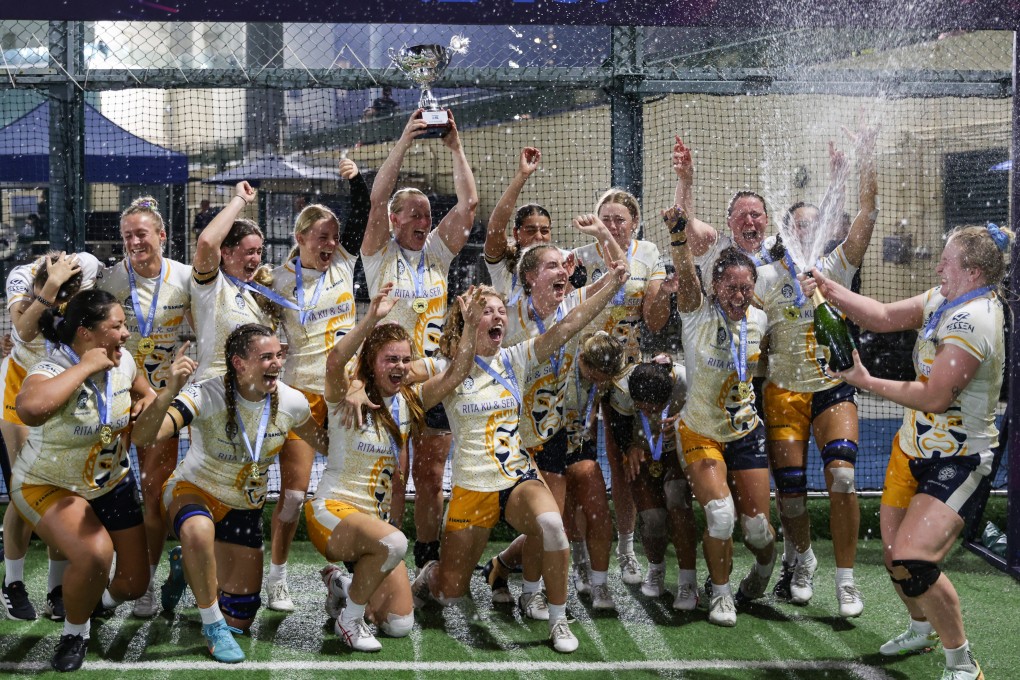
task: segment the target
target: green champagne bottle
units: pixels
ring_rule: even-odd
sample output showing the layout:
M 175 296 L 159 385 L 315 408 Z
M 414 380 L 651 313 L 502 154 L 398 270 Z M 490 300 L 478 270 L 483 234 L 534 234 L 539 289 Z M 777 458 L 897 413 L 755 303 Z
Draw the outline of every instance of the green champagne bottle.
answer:
M 812 296 L 815 306 L 813 326 L 817 345 L 827 347 L 827 364 L 832 370 L 839 371 L 847 370 L 853 366 L 853 358 L 852 353 L 855 348 L 855 344 L 845 321 L 835 309 L 822 295 L 817 289 Z

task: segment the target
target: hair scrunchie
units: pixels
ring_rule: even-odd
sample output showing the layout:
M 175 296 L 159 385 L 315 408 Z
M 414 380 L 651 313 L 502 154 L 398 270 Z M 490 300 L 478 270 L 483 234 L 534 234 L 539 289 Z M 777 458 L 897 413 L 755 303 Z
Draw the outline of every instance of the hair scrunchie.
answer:
M 1005 252 L 1007 250 L 1009 243 L 1009 235 L 1003 231 L 995 223 L 988 222 L 986 228 L 993 241 L 1001 252 Z

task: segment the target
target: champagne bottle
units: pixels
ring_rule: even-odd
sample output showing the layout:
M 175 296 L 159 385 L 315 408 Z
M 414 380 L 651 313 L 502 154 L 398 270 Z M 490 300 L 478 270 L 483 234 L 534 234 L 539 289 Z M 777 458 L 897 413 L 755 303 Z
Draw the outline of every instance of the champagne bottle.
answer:
M 818 345 L 828 347 L 827 363 L 832 370 L 839 371 L 847 370 L 853 366 L 853 358 L 852 353 L 855 348 L 855 344 L 845 321 L 834 308 L 822 295 L 817 289 L 813 294 L 812 298 L 816 306 L 814 313 L 813 327 L 816 340 Z

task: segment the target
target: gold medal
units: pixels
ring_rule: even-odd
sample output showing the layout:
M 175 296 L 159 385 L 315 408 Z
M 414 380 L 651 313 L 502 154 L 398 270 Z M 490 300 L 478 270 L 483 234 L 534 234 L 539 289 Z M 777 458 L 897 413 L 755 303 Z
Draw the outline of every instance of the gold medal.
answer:
M 142 337 L 139 341 L 137 349 L 139 354 L 144 355 L 149 355 L 155 350 L 155 342 L 149 337 Z
M 99 431 L 99 435 L 100 441 L 103 446 L 106 446 L 112 443 L 113 439 L 113 432 L 112 428 L 108 425 L 103 425 Z
M 428 308 L 428 301 L 424 298 L 415 298 L 413 301 L 411 306 L 414 312 L 421 314 L 425 313 Z
M 783 313 L 786 319 L 790 321 L 795 321 L 799 319 L 800 315 L 800 311 L 798 307 L 794 306 L 789 306 L 784 308 Z
M 251 480 L 257 482 L 260 477 L 260 473 L 258 463 L 253 462 L 248 465 L 248 474 Z
M 613 321 L 617 323 L 622 320 L 628 315 L 628 311 L 626 307 L 622 306 L 615 306 L 611 308 L 610 316 Z
M 737 386 L 739 396 L 741 401 L 745 401 L 751 396 L 752 392 L 752 388 L 750 384 L 746 382 L 740 382 Z
M 659 478 L 663 475 L 664 469 L 662 462 L 657 460 L 654 460 L 649 463 L 648 468 L 649 474 L 654 478 Z

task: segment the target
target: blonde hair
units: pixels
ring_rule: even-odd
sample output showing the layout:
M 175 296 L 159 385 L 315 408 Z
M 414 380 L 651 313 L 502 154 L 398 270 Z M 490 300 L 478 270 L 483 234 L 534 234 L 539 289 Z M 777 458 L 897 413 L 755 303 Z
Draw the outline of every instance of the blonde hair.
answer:
M 463 331 L 464 321 L 460 306 L 455 300 L 449 307 L 443 326 L 443 330 L 438 342 L 439 351 L 445 358 L 453 359 L 457 351 Z M 505 304 L 505 298 L 492 287 L 487 285 L 475 286 L 483 298 L 495 297 Z
M 640 208 L 637 200 L 635 196 L 629 192 L 619 187 L 613 187 L 608 190 L 598 199 L 595 212 L 598 214 L 602 207 L 608 203 L 618 204 L 624 206 L 628 211 L 635 225 L 635 231 L 640 223 Z
M 295 244 L 290 251 L 286 259 L 288 262 L 294 259 L 299 253 L 299 246 L 297 243 L 297 236 L 308 231 L 318 222 L 325 219 L 330 219 L 336 223 L 339 230 L 340 222 L 335 213 L 326 206 L 321 204 L 312 204 L 303 208 L 296 219 L 293 233 Z
M 578 353 L 578 362 L 583 361 L 589 368 L 604 374 L 614 377 L 625 369 L 624 345 L 604 331 L 599 331 L 581 338 Z
M 527 275 L 537 270 L 540 264 L 542 253 L 548 249 L 554 249 L 558 251 L 558 247 L 552 244 L 536 244 L 525 249 L 520 255 L 519 262 L 517 268 L 518 279 L 526 295 L 532 295 L 531 286 L 527 279 Z
M 119 220 L 119 224 L 122 225 L 125 218 L 134 215 L 142 215 L 151 217 L 158 225 L 159 233 L 162 235 L 160 239 L 162 245 L 166 243 L 165 232 L 165 223 L 159 210 L 158 203 L 154 197 L 150 196 L 143 196 L 133 200 L 129 206 L 122 211 Z
M 968 225 L 952 228 L 947 237 L 947 246 L 951 239 L 959 245 L 961 256 L 961 266 L 966 269 L 976 268 L 984 274 L 987 285 L 998 286 L 1004 279 L 1006 272 L 1006 252 L 1014 238 L 1013 232 L 1005 228 L 995 227 L 1004 237 L 1004 250 L 1000 249 L 1000 245 L 994 240 L 989 227 Z
M 423 198 L 429 205 L 431 210 L 431 205 L 427 196 L 421 191 L 415 188 L 406 187 L 397 190 L 390 199 L 388 203 L 388 215 L 399 214 L 403 209 L 405 203 L 409 197 L 413 196 Z

